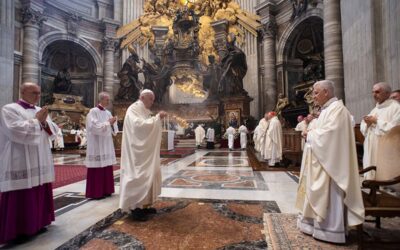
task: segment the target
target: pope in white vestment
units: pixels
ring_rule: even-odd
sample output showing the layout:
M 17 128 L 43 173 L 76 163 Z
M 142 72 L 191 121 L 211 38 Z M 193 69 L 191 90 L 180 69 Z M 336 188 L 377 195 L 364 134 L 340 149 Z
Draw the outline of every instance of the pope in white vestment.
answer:
M 282 160 L 282 129 L 281 124 L 278 118 L 275 113 L 276 112 L 269 112 L 268 115 L 269 126 L 268 127 L 265 138 L 264 150 L 264 154 L 263 155 L 264 159 L 268 161 L 268 165 L 273 166 L 278 162 Z
M 141 94 L 139 100 L 134 103 L 127 109 L 123 127 L 123 132 L 121 154 L 121 177 L 120 198 L 119 207 L 124 211 L 132 210 L 132 215 L 135 220 L 147 220 L 147 212 L 154 213 L 154 209 L 149 210 L 148 206 L 154 203 L 161 192 L 160 148 L 161 144 L 162 120 L 166 115 L 162 110 L 156 115 L 152 117 L 150 109 L 154 101 L 154 95 L 152 91 L 148 90 L 144 90 Z
M 303 232 L 321 240 L 337 243 L 345 243 L 345 238 L 347 226 L 355 226 L 364 222 L 364 209 L 361 192 L 357 161 L 354 132 L 351 122 L 351 116 L 341 100 L 334 97 L 334 87 L 332 82 L 326 80 L 314 83 L 314 101 L 317 105 L 322 106 L 322 111 L 313 128 L 307 132 L 307 140 L 304 149 L 297 197 L 296 206 L 300 211 L 297 227 Z
M 104 92 L 99 93 L 99 104 L 95 107 L 91 109 L 86 117 L 87 139 L 86 162 L 86 166 L 88 169 L 86 187 L 86 197 L 88 198 L 97 199 L 109 196 L 115 191 L 114 188 L 113 165 L 117 163 L 116 159 L 114 146 L 112 136 L 118 132 L 117 121 L 116 123 L 117 118 L 112 116 L 111 112 L 104 108 L 109 105 L 110 99 L 109 93 Z
M 205 137 L 205 131 L 203 127 L 199 124 L 196 128 L 194 132 L 195 132 L 195 142 L 197 147 L 199 148 Z
M 247 138 L 248 130 L 246 126 L 245 125 L 241 125 L 238 130 L 238 131 L 240 134 L 240 140 L 241 148 L 242 150 L 246 149 L 247 145 Z
M 55 220 L 52 186 L 55 177 L 53 161 L 50 149 L 49 138 L 54 139 L 58 129 L 57 125 L 51 121 L 46 107 L 41 108 L 34 105 L 40 100 L 40 87 L 32 83 L 24 83 L 20 89 L 22 99 L 16 103 L 8 104 L 2 107 L 0 117 L 0 157 L 2 161 L 0 165 L 0 245 L 8 242 L 21 235 L 32 236 Z
M 360 126 L 360 132 L 365 136 L 364 144 L 363 169 L 372 166 L 380 167 L 375 165 L 377 165 L 378 151 L 377 147 L 379 138 L 389 132 L 394 127 L 400 124 L 400 104 L 396 101 L 392 99 L 389 99 L 391 91 L 390 87 L 385 83 L 379 83 L 374 85 L 373 90 L 374 99 L 377 101 L 375 108 L 366 116 L 362 119 Z M 375 179 L 375 174 L 372 170 L 365 174 L 365 179 Z

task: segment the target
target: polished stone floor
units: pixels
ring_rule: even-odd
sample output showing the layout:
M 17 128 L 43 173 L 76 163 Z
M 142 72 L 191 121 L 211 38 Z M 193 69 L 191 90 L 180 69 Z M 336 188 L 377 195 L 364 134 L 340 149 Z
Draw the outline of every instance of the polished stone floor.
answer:
M 166 199 L 226 200 L 245 201 L 265 201 L 272 202 L 278 206 L 278 210 L 283 213 L 297 213 L 294 207 L 297 187 L 296 177 L 287 172 L 256 172 L 251 169 L 246 151 L 198 150 L 193 154 L 181 159 L 162 161 L 162 168 L 163 184 L 161 198 Z M 25 243 L 12 247 L 16 249 L 55 249 L 111 214 L 118 209 L 119 175 L 119 170 L 114 172 L 116 190 L 116 194 L 108 198 L 100 200 L 88 200 L 84 198 L 85 180 L 55 189 L 54 190 L 56 213 L 56 220 L 48 227 L 46 231 Z M 78 155 L 62 155 L 58 154 L 54 156 L 55 164 L 84 165 L 84 159 Z

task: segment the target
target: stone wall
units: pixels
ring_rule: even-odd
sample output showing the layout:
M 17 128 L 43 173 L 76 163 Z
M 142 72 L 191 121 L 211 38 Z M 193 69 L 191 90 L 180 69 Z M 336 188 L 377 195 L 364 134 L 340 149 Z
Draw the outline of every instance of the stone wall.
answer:
M 380 1 L 370 0 L 361 0 L 345 1 L 341 0 L 341 8 L 343 47 L 344 77 L 345 83 L 345 97 L 346 105 L 354 116 L 357 123 L 361 121 L 362 116 L 368 113 L 374 106 L 374 101 L 371 94 L 371 90 L 374 83 L 381 81 L 386 81 L 395 89 L 400 88 L 400 31 L 399 27 L 400 19 L 400 2 L 395 0 L 384 0 Z

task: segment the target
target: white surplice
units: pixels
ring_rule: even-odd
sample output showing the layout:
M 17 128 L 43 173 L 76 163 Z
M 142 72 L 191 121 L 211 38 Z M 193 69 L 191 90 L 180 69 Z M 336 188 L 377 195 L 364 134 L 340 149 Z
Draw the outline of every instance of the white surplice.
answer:
M 86 118 L 87 139 L 86 162 L 86 167 L 91 168 L 98 168 L 105 167 L 113 165 L 117 163 L 116 159 L 114 146 L 112 136 L 118 132 L 118 127 L 116 122 L 111 126 L 108 120 L 113 117 L 112 116 L 111 112 L 106 109 L 102 110 L 97 107 L 93 107 L 89 112 Z
M 161 141 L 162 124 L 159 115 L 151 116 L 151 111 L 146 109 L 142 101 L 138 100 L 130 106 L 127 110 L 124 121 L 121 154 L 121 163 L 120 200 L 119 207 L 124 211 L 151 204 L 156 200 L 161 191 L 160 147 Z
M 236 130 L 232 127 L 228 127 L 228 128 L 225 133 L 225 137 L 226 135 L 228 139 L 228 147 L 229 149 L 233 149 L 234 147 L 234 136 L 236 132 Z
M 208 142 L 214 142 L 215 138 L 215 130 L 212 128 L 208 128 L 207 131 L 206 135 L 207 141 Z
M 363 167 L 366 168 L 370 166 L 376 166 L 377 163 L 378 151 L 377 147 L 379 138 L 387 133 L 394 127 L 400 124 L 400 105 L 396 100 L 388 99 L 381 104 L 377 103 L 375 107 L 368 115 L 377 117 L 377 123 L 372 125 L 369 128 L 363 119 L 360 125 L 360 132 L 365 136 L 364 144 Z M 369 171 L 363 176 L 367 179 L 375 179 L 375 174 L 373 171 Z
M 298 227 L 302 232 L 309 234 L 318 239 L 330 242 L 345 243 L 345 234 L 347 226 L 354 226 L 363 223 L 364 219 L 364 209 L 361 192 L 357 161 L 354 132 L 351 122 L 350 114 L 341 101 L 336 98 L 332 98 L 322 107 L 322 111 L 318 119 L 312 129 L 307 133 L 307 140 L 304 149 L 299 184 L 297 195 L 296 207 L 300 210 L 300 214 L 298 222 Z
M 35 114 L 42 108 L 35 106 L 35 109 L 25 109 L 17 103 L 6 104 L 1 110 L 0 121 L 0 158 L 2 162 L 0 166 L 0 192 L 5 192 L 15 190 L 27 189 L 55 181 L 54 180 L 54 167 L 49 142 L 49 136 L 53 139 L 57 133 L 58 129 L 57 125 L 51 121 L 49 116 L 46 120 L 52 135 L 49 135 L 45 130 L 41 128 L 40 122 L 35 118 Z
M 195 131 L 195 140 L 196 146 L 200 146 L 203 141 L 205 137 L 205 132 L 204 128 L 200 125 L 198 125 L 195 130 L 194 133 Z
M 264 152 L 263 156 L 265 160 L 269 160 L 268 161 L 269 166 L 274 166 L 276 162 L 279 162 L 282 158 L 282 128 L 279 119 L 275 116 L 269 120 L 269 124 L 267 132 L 265 137 Z
M 238 130 L 238 131 L 240 134 L 240 140 L 241 148 L 244 149 L 246 148 L 247 144 L 247 138 L 248 130 L 246 126 L 242 125 L 241 125 Z

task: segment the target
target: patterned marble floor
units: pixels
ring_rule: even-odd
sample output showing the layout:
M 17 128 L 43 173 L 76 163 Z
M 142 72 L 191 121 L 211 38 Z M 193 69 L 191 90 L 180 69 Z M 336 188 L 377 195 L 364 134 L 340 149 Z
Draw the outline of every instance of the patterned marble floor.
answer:
M 206 150 L 197 150 L 195 153 L 184 158 L 175 160 L 164 160 L 162 164 L 162 173 L 163 183 L 161 197 L 165 199 L 177 199 L 218 200 L 253 201 L 267 201 L 276 203 L 281 213 L 297 213 L 294 207 L 297 185 L 295 176 L 285 172 L 256 172 L 251 169 L 246 151 Z M 118 208 L 119 176 L 119 170 L 114 172 L 116 189 L 116 194 L 108 198 L 100 200 L 88 200 L 84 198 L 84 194 L 86 182 L 82 181 L 58 188 L 54 190 L 57 208 L 55 222 L 49 226 L 47 231 L 41 234 L 24 244 L 13 246 L 17 249 L 55 249 L 112 213 Z M 65 155 L 55 154 L 54 159 L 55 164 L 84 165 L 84 159 L 78 155 Z M 72 200 L 71 204 L 66 206 L 67 200 Z

